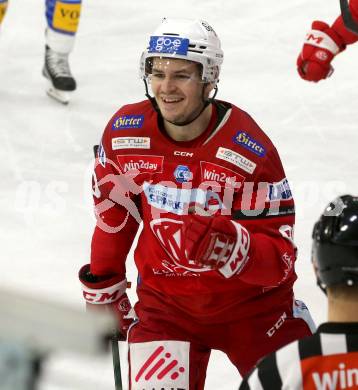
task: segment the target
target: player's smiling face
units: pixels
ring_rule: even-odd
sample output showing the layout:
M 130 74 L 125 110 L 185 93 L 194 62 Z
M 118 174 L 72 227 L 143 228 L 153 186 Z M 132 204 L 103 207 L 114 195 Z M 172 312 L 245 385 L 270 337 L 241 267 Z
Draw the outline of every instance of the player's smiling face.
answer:
M 199 64 L 186 60 L 165 58 L 153 58 L 152 74 L 150 76 L 151 88 L 163 118 L 168 121 L 175 124 L 185 122 L 196 117 L 203 107 L 203 92 L 205 87 L 201 79 Z M 208 97 L 204 95 L 204 98 Z

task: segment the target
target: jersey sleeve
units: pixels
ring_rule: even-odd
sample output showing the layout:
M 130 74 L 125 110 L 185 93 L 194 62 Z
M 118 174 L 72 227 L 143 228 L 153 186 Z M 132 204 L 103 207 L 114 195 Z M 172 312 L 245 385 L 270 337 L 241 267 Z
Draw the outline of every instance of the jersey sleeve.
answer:
M 249 232 L 251 241 L 248 261 L 243 271 L 240 275 L 240 279 L 246 283 L 268 287 L 276 287 L 294 275 L 294 263 L 296 256 L 296 250 L 293 240 L 293 232 L 295 216 L 292 194 L 276 149 L 272 147 L 259 167 L 253 182 L 245 182 L 241 193 L 233 203 L 233 219 L 242 224 Z
M 92 183 L 95 216 L 97 221 L 92 238 L 91 247 L 91 256 L 90 269 L 91 273 L 98 276 L 115 275 L 125 276 L 125 261 L 139 227 L 141 219 L 141 214 L 138 199 L 138 195 L 140 191 L 139 186 L 135 183 L 133 174 L 124 174 L 120 170 L 113 154 L 112 149 L 110 131 L 110 126 L 107 125 L 97 152 L 93 174 Z
M 343 41 L 346 45 L 352 44 L 358 41 L 358 35 L 348 30 L 347 29 L 344 24 L 342 16 L 339 16 L 334 23 L 333 22 L 332 29 L 341 37 Z M 351 13 L 355 21 L 358 23 L 358 0 L 351 0 L 349 4 Z

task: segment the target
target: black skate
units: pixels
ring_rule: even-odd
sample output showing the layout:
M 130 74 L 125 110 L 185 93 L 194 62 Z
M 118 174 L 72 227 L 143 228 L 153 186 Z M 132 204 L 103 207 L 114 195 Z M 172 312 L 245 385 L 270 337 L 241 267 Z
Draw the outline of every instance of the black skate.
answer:
M 51 97 L 60 102 L 64 104 L 68 104 L 70 99 L 71 92 L 73 92 L 76 88 L 76 82 L 71 73 L 68 61 L 68 54 L 64 54 L 53 51 L 50 47 L 46 45 L 45 58 L 45 62 L 42 73 L 46 77 L 49 82 L 49 85 L 47 90 L 47 94 Z

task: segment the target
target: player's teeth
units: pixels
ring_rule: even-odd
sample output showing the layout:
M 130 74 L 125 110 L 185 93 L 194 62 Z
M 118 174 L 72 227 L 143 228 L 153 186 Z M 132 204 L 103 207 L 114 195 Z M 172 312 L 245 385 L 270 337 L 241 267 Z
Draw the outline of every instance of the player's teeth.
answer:
M 165 103 L 166 102 L 169 103 L 178 102 L 181 100 L 179 99 L 163 99 Z

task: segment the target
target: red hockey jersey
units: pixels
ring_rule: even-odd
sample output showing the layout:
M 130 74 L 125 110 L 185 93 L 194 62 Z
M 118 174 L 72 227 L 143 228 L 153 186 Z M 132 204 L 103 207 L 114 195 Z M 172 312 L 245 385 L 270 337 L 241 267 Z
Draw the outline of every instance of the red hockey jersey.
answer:
M 125 261 L 141 221 L 143 225 L 134 254 L 135 261 L 139 274 L 139 283 L 162 294 L 163 300 L 199 318 L 214 316 L 233 305 L 242 303 L 239 316 L 267 311 L 276 302 L 292 298 L 292 285 L 296 277 L 294 272 L 295 248 L 292 240 L 294 219 L 294 200 L 278 154 L 269 138 L 246 112 L 226 102 L 216 101 L 213 117 L 217 119 L 211 130 L 192 142 L 177 142 L 169 138 L 159 125 L 161 120 L 148 100 L 120 108 L 111 119 L 106 127 L 98 150 L 93 179 L 93 190 L 97 222 L 92 241 L 91 272 L 96 275 L 125 275 Z M 226 278 L 217 271 L 197 266 L 189 260 L 180 264 L 173 253 L 182 250 L 180 233 L 181 221 L 187 217 L 189 206 L 199 204 L 213 215 L 222 214 L 239 222 L 250 232 L 251 244 L 248 259 L 244 268 L 239 274 Z

